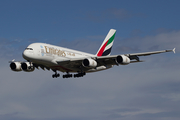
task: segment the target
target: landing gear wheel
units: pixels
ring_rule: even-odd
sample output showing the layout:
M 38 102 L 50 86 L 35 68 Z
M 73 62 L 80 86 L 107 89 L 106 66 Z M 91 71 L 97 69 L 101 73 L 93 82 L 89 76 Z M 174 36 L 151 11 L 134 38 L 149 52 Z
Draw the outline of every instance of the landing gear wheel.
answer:
M 87 74 L 85 72 L 81 72 L 83 73 L 74 74 L 74 78 L 78 77 L 82 77 Z
M 60 77 L 60 74 L 58 72 L 57 77 Z
M 60 77 L 60 74 L 56 72 L 54 72 L 56 73 L 52 75 L 52 78 L 55 78 Z
M 72 77 L 72 74 L 67 74 L 62 76 L 64 77 L 62 78 L 68 78 Z

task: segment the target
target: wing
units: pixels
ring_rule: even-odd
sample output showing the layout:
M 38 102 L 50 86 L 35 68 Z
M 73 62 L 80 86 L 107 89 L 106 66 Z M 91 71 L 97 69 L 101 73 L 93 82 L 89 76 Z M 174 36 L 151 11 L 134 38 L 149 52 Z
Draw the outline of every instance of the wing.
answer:
M 139 57 L 137 56 L 148 56 L 149 55 L 163 53 L 168 52 L 172 52 L 172 50 L 175 54 L 175 48 L 171 50 L 154 51 L 152 52 L 136 53 L 130 54 L 118 55 L 108 56 L 98 57 L 97 60 L 98 61 L 101 63 L 106 62 L 104 63 L 115 65 L 121 64 L 116 62 L 118 62 L 117 59 L 119 56 L 124 56 L 124 59 L 126 59 L 126 57 L 130 59 L 129 63 L 142 62 L 144 61 L 140 61 Z
M 121 64 L 124 65 L 131 63 L 140 62 L 144 62 L 140 60 L 138 56 L 145 56 L 155 54 L 163 53 L 168 52 L 172 52 L 172 50 L 175 54 L 175 48 L 171 50 L 154 51 L 152 52 L 136 53 L 130 54 L 118 55 L 104 56 L 87 58 L 90 59 L 91 59 L 97 62 L 97 66 L 96 67 L 102 66 L 117 65 Z M 65 68 L 73 69 L 71 70 L 73 71 L 77 71 L 82 69 L 85 70 L 85 71 L 91 69 L 87 67 L 84 67 L 82 64 L 85 59 L 88 59 L 86 58 L 81 58 L 77 59 L 72 59 L 64 61 L 56 61 L 58 64 L 59 65 Z
M 175 48 L 171 50 L 166 50 L 158 51 L 148 52 L 140 53 L 128 54 L 131 56 L 135 56 L 133 55 L 138 56 L 145 56 L 149 55 L 162 53 L 169 52 L 174 52 L 175 54 Z
M 149 55 L 162 53 L 169 52 L 174 52 L 175 54 L 175 48 L 171 50 L 165 50 L 157 51 L 149 52 L 139 53 L 129 54 L 125 55 L 128 56 L 131 60 L 134 59 L 138 61 L 139 61 L 139 57 L 137 56 L 148 56 Z

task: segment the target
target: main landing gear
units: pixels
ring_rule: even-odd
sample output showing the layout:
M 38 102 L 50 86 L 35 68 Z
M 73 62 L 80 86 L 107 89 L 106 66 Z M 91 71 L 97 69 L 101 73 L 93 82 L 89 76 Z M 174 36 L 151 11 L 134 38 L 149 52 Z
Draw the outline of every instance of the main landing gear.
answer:
M 74 73 L 74 78 L 82 77 L 87 74 L 84 72 L 81 73 L 75 74 Z M 64 78 L 72 78 L 73 76 L 73 75 L 68 73 L 62 76 Z M 60 74 L 55 71 L 55 74 L 52 75 L 53 79 L 54 78 L 60 77 Z
M 87 74 L 84 72 L 82 73 L 74 74 L 74 78 L 82 77 Z M 63 75 L 63 78 L 69 78 L 73 77 L 73 75 L 68 73 L 69 74 Z
M 74 74 L 74 78 L 82 77 L 87 74 L 84 72 L 82 73 Z M 63 78 L 69 78 L 73 77 L 73 75 L 68 73 L 69 74 L 63 75 Z
M 68 78 L 72 77 L 72 74 L 67 74 L 62 76 L 64 77 L 62 78 Z
M 74 74 L 74 78 L 78 77 L 82 77 L 87 74 L 84 72 L 82 73 Z

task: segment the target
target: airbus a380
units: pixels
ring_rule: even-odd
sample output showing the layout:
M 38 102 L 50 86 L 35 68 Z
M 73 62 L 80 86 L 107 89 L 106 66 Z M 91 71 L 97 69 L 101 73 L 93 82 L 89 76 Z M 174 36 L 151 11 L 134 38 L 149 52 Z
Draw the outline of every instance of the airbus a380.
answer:
M 110 55 L 113 44 L 116 31 L 115 29 L 110 29 L 110 30 L 103 42 L 98 51 L 95 55 L 70 49 L 65 48 L 52 45 L 44 43 L 33 43 L 28 46 L 23 53 L 23 58 L 27 60 L 26 62 L 18 62 L 12 61 L 10 62 L 10 66 L 11 70 L 16 71 L 20 71 L 31 72 L 35 70 L 35 68 L 39 68 L 50 70 L 50 69 L 56 73 L 52 75 L 53 78 L 57 78 L 61 75 L 56 71 L 66 72 L 63 76 L 63 78 L 78 77 L 82 77 L 87 73 L 91 72 L 95 72 L 108 69 L 113 67 L 115 65 L 126 65 L 132 63 L 138 62 L 142 62 L 139 58 L 139 56 L 145 56 L 155 54 L 168 52 L 172 52 L 172 50 L 175 54 L 175 48 L 171 50 L 165 50 L 149 52 L 139 53 L 128 54 L 116 55 Z M 72 73 L 76 73 L 74 75 L 70 74 Z

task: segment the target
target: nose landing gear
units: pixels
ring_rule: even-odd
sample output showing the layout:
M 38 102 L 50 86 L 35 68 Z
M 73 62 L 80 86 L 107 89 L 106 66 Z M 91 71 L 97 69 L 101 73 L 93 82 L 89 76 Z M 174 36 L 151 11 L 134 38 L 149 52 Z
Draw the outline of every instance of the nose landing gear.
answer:
M 60 77 L 60 75 L 61 74 L 57 73 L 57 71 L 54 72 L 56 73 L 51 76 L 54 78 Z

